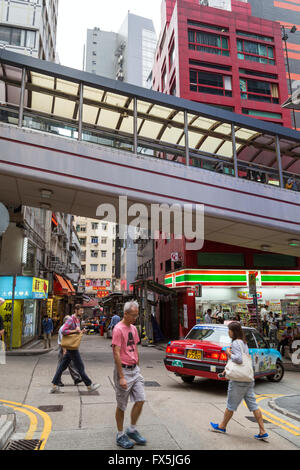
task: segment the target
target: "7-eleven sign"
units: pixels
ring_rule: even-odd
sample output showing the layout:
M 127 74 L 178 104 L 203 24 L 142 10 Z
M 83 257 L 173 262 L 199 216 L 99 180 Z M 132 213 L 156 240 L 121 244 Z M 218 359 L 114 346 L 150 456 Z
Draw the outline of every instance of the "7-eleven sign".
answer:
M 249 271 L 248 274 L 248 278 L 249 294 L 251 295 L 255 295 L 257 292 L 257 287 L 260 287 L 261 285 L 261 279 L 260 272 L 256 271 Z

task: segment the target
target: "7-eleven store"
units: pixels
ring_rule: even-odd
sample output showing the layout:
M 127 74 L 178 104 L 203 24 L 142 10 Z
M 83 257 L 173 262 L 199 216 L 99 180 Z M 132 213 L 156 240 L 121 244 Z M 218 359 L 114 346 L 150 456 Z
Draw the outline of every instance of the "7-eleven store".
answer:
M 186 334 L 196 323 L 201 321 L 207 309 L 211 308 L 213 313 L 222 307 L 223 312 L 227 312 L 230 318 L 237 313 L 242 317 L 253 312 L 253 297 L 249 295 L 248 273 L 256 273 L 256 286 L 259 306 L 265 304 L 269 305 L 269 310 L 280 314 L 286 314 L 289 321 L 299 323 L 300 319 L 300 271 L 291 270 L 279 271 L 261 270 L 263 271 L 245 270 L 185 269 L 165 275 L 165 286 L 178 291 L 178 305 L 179 323 L 181 327 L 179 334 Z M 202 297 L 197 297 L 197 285 L 202 285 Z

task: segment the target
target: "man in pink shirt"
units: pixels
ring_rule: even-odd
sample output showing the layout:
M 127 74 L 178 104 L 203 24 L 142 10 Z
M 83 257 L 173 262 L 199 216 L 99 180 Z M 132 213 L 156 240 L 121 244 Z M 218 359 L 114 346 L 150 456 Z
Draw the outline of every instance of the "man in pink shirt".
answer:
M 139 363 L 139 356 L 137 346 L 139 342 L 139 338 L 137 330 L 134 324 L 139 315 L 139 306 L 137 302 L 132 301 L 126 303 L 124 307 L 124 318 L 113 329 L 112 345 L 115 364 L 114 377 L 117 404 L 116 415 L 116 419 L 118 431 L 116 441 L 119 446 L 128 449 L 133 447 L 134 445 L 130 438 L 138 445 L 146 445 L 146 439 L 141 436 L 135 427 L 142 410 L 145 399 L 144 384 L 144 380 L 140 372 Z M 123 428 L 125 411 L 127 407 L 129 397 L 134 403 L 131 414 L 131 425 L 124 434 Z

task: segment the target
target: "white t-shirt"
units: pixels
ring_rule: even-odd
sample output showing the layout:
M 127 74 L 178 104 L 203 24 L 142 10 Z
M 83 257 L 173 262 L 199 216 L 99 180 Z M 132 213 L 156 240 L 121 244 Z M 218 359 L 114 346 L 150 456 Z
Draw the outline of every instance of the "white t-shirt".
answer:
M 262 322 L 263 321 L 267 321 L 268 314 L 268 310 L 267 310 L 264 308 L 262 308 L 260 313 L 261 317 Z

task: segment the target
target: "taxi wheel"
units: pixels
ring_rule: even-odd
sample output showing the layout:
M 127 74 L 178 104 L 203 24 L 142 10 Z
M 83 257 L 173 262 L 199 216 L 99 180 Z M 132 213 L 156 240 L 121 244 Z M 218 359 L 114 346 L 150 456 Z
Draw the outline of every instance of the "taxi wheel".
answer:
M 284 373 L 284 369 L 283 365 L 281 361 L 277 361 L 276 366 L 276 373 L 273 375 L 267 376 L 267 379 L 272 382 L 279 382 L 282 380 Z
M 193 376 L 181 376 L 182 381 L 186 383 L 191 383 L 193 382 L 195 377 Z

